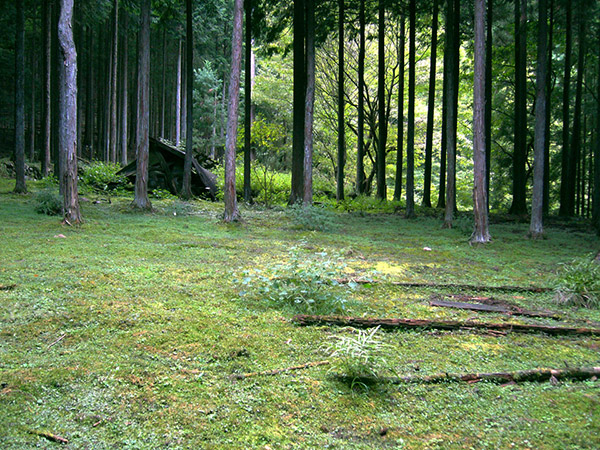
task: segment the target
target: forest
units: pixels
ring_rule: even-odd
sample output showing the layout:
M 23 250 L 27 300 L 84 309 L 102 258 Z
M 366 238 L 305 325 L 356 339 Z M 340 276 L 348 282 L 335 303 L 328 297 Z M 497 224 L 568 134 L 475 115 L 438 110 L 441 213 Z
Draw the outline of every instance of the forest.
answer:
M 146 449 L 223 448 L 455 449 L 464 448 L 600 448 L 600 79 L 600 3 L 591 0 L 113 0 L 1 0 L 0 9 L 0 224 L 0 448 Z

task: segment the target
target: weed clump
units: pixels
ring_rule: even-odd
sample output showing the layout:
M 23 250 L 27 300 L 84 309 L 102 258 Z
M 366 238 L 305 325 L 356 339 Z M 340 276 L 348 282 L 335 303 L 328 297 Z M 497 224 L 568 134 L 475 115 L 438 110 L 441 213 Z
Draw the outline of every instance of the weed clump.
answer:
M 83 188 L 87 188 L 97 192 L 118 191 L 125 191 L 129 185 L 126 177 L 117 174 L 121 168 L 118 164 L 99 162 L 93 162 L 95 163 L 81 165 L 80 168 L 79 178 Z
M 329 231 L 333 229 L 334 225 L 334 213 L 317 206 L 294 204 L 289 207 L 286 212 L 289 218 L 294 222 L 295 226 L 299 229 L 310 231 Z
M 355 283 L 341 284 L 338 280 L 343 277 L 343 273 L 345 266 L 341 256 L 330 255 L 325 252 L 317 253 L 310 255 L 303 251 L 299 246 L 290 248 L 286 262 L 276 264 L 263 270 L 246 271 L 239 284 L 250 289 L 253 294 L 260 299 L 267 299 L 274 307 L 290 309 L 295 313 L 314 314 L 339 314 L 345 312 L 348 303 L 345 295 L 347 291 L 356 287 Z
M 63 205 L 62 200 L 55 188 L 48 187 L 35 194 L 33 199 L 34 203 L 34 208 L 37 213 L 44 214 L 52 216 L 61 214 Z
M 577 258 L 568 264 L 564 264 L 561 270 L 555 280 L 555 297 L 556 301 L 564 305 L 591 308 L 596 308 L 600 307 L 600 265 L 589 259 Z

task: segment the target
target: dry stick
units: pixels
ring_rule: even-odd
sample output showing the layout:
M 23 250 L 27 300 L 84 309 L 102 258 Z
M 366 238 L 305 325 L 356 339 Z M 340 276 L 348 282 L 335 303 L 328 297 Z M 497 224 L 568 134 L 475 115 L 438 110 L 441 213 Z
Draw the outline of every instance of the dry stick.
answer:
M 48 349 L 55 345 L 66 337 L 66 333 L 64 333 L 58 338 L 50 344 L 48 345 Z
M 551 312 L 539 311 L 531 311 L 522 309 L 517 307 L 511 308 L 507 308 L 496 305 L 478 304 L 459 302 L 452 302 L 440 300 L 430 300 L 429 303 L 431 306 L 451 308 L 477 311 L 480 312 L 493 312 L 514 315 L 519 315 L 531 317 L 540 317 L 557 319 L 561 317 Z
M 60 443 L 65 444 L 69 442 L 68 440 L 62 437 L 45 431 L 29 430 L 30 433 L 36 435 L 43 437 L 51 441 Z
M 13 284 L 9 285 L 0 285 L 0 291 L 5 291 L 14 290 L 12 289 L 16 288 L 16 284 Z
M 372 382 L 383 381 L 393 384 L 414 383 L 421 383 L 426 384 L 430 383 L 451 382 L 465 382 L 472 383 L 481 381 L 485 381 L 497 383 L 518 382 L 536 382 L 565 379 L 580 380 L 593 379 L 600 376 L 600 367 L 585 367 L 583 368 L 573 368 L 557 369 L 543 368 L 528 370 L 509 372 L 477 373 L 466 373 L 462 374 L 452 373 L 440 373 L 428 376 L 414 376 L 379 378 L 373 378 L 367 377 L 358 379 L 353 379 L 352 381 Z M 350 381 L 349 377 L 345 376 L 338 376 L 337 379 Z
M 326 360 L 323 361 L 311 362 L 301 365 L 261 372 L 256 372 L 241 374 L 235 374 L 231 375 L 231 379 L 243 379 L 256 376 L 270 376 L 289 371 L 295 370 L 299 370 L 307 368 L 330 364 L 330 361 Z
M 325 325 L 348 326 L 366 328 L 379 326 L 384 329 L 421 328 L 450 330 L 463 329 L 476 329 L 532 333 L 539 332 L 554 335 L 592 335 L 600 336 L 600 328 L 558 327 L 554 326 L 507 323 L 488 323 L 464 321 L 388 318 L 368 318 L 329 316 L 298 315 L 292 319 L 297 323 L 304 326 L 311 325 Z

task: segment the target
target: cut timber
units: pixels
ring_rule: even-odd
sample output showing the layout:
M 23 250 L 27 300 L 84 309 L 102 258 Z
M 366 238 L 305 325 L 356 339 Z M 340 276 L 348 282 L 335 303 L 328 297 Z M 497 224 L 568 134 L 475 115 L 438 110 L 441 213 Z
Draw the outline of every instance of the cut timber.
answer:
M 530 286 L 490 286 L 465 284 L 443 283 L 406 282 L 399 282 L 393 281 L 389 283 L 395 286 L 405 287 L 446 289 L 448 288 L 460 290 L 487 291 L 514 292 L 533 292 L 535 293 L 548 292 L 552 290 L 551 288 Z M 335 280 L 341 284 L 347 284 L 351 282 L 358 284 L 374 284 L 379 283 L 382 281 L 359 278 L 343 278 Z
M 569 368 L 559 369 L 541 368 L 528 370 L 509 372 L 477 373 L 467 373 L 461 374 L 445 373 L 441 373 L 428 376 L 413 376 L 384 378 L 376 379 L 365 378 L 363 381 L 371 382 L 384 381 L 392 384 L 417 383 L 430 384 L 444 382 L 465 382 L 472 383 L 481 381 L 485 381 L 497 383 L 520 382 L 541 382 L 551 380 L 559 380 L 563 379 L 578 380 L 584 380 L 596 378 L 600 376 L 600 367 L 591 367 L 587 368 Z M 339 379 L 351 381 L 346 376 L 338 376 Z
M 301 365 L 261 372 L 256 372 L 241 374 L 234 374 L 230 377 L 233 379 L 243 379 L 256 376 L 270 376 L 289 371 L 305 369 L 307 368 L 331 364 L 327 359 L 323 361 L 311 362 Z
M 560 327 L 556 326 L 504 323 L 489 323 L 465 321 L 437 320 L 390 318 L 371 318 L 328 316 L 302 315 L 296 315 L 293 320 L 300 325 L 325 325 L 348 326 L 363 328 L 367 328 L 379 326 L 384 329 L 421 328 L 450 330 L 465 329 L 473 329 L 520 332 L 525 333 L 545 333 L 553 335 L 595 335 L 600 336 L 600 328 Z
M 49 432 L 43 431 L 33 430 L 29 430 L 30 433 L 39 436 L 43 437 L 51 441 L 60 443 L 64 444 L 68 444 L 68 440 L 62 437 Z
M 508 308 L 497 305 L 474 303 L 455 302 L 439 300 L 430 300 L 429 304 L 433 306 L 469 310 L 484 312 L 494 312 L 512 315 L 519 315 L 531 317 L 540 317 L 558 319 L 561 317 L 551 312 L 539 311 L 532 311 L 526 310 L 516 307 L 512 308 Z

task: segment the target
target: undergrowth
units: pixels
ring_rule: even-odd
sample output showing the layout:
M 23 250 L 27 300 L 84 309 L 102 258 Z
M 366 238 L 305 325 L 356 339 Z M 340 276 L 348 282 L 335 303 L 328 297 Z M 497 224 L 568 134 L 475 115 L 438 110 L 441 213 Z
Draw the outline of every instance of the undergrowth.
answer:
M 576 306 L 590 308 L 596 308 L 600 307 L 600 265 L 590 258 L 577 258 L 567 264 L 563 264 L 555 280 L 555 297 L 558 302 L 570 306 Z

